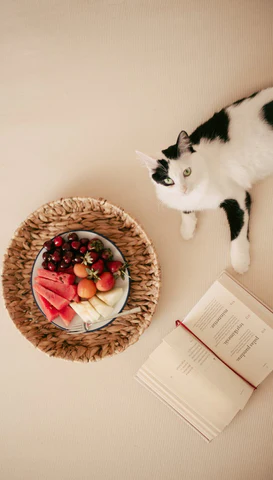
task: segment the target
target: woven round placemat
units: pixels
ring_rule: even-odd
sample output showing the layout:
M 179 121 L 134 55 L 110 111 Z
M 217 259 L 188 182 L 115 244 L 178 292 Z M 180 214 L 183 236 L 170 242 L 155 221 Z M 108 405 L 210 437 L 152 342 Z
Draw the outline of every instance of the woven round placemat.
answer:
M 6 307 L 13 322 L 23 335 L 35 346 L 48 355 L 74 361 L 95 361 L 122 351 L 137 341 L 141 335 L 150 323 L 158 301 L 160 286 L 160 270 L 156 253 L 151 242 L 140 225 L 122 209 L 102 199 L 82 198 L 76 197 L 62 199 L 46 204 L 30 215 L 20 226 L 15 233 L 5 254 L 2 277 L 3 283 L 3 293 Z M 126 308 L 141 307 L 141 313 L 119 318 L 100 330 L 85 334 L 69 334 L 47 321 L 38 308 L 32 294 L 30 280 L 33 263 L 44 242 L 60 233 L 73 229 L 93 230 L 111 239 L 120 249 L 130 265 L 131 285 L 130 293 Z

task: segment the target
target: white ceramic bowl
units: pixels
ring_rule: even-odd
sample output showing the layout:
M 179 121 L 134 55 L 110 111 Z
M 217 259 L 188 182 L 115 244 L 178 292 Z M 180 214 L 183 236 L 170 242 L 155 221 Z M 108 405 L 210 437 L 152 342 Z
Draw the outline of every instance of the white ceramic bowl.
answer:
M 73 230 L 58 235 L 66 239 L 70 232 L 76 233 L 80 239 L 85 238 L 91 239 L 96 237 L 101 239 L 105 247 L 112 249 L 114 260 L 125 262 L 125 259 L 116 245 L 110 240 L 108 238 L 93 231 L 77 230 Z M 130 280 L 129 271 L 128 268 L 124 280 L 119 277 L 116 281 L 115 287 L 122 287 L 124 291 L 123 295 L 114 307 L 113 316 L 122 311 L 126 304 L 129 295 L 130 287 Z M 42 267 L 43 259 L 42 255 L 46 250 L 42 247 L 36 258 L 33 267 L 31 277 L 31 286 L 34 298 L 40 310 L 44 314 L 38 297 L 33 287 L 34 282 L 37 275 L 37 270 Z M 112 320 L 101 323 L 97 326 L 95 324 L 90 327 L 87 333 L 103 328 L 107 325 L 114 321 L 114 317 Z M 57 317 L 52 323 L 62 330 L 68 330 L 61 318 Z M 69 325 L 69 329 L 72 329 L 74 325 L 79 323 L 80 319 L 77 313 Z M 102 316 L 99 321 L 103 320 Z

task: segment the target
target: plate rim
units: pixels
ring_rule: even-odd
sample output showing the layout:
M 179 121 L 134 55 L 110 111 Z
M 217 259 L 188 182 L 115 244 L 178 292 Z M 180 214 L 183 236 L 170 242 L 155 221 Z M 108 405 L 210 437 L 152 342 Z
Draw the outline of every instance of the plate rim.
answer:
M 114 242 L 104 235 L 97 232 L 93 230 L 77 229 L 73 229 L 58 234 L 53 237 L 48 241 L 53 240 L 58 236 L 66 235 L 73 232 L 85 232 L 92 233 L 101 237 L 110 242 L 118 251 L 125 262 L 127 261 L 119 248 Z M 38 303 L 35 296 L 33 286 L 33 271 L 38 258 L 44 248 L 43 245 L 36 256 L 32 266 L 30 280 L 30 284 L 33 298 L 38 308 L 44 317 L 47 318 Z M 122 312 L 127 303 L 129 297 L 131 286 L 131 281 L 130 270 L 127 265 L 128 277 L 128 289 L 126 298 L 122 307 L 116 314 L 117 315 Z M 111 324 L 117 317 L 115 317 L 107 323 L 99 327 L 89 331 L 85 331 L 79 334 L 90 334 L 94 332 L 102 329 Z M 57 324 L 53 321 L 49 322 L 61 330 L 65 332 L 69 332 L 70 330 Z

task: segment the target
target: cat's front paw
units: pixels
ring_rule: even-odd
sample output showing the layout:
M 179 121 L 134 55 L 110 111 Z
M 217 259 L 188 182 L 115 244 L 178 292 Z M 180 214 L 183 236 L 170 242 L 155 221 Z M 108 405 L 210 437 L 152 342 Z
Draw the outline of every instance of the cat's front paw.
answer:
M 183 221 L 181 225 L 180 230 L 181 235 L 184 240 L 189 240 L 193 238 L 196 228 L 197 221 L 196 217 L 190 217 L 186 220 L 188 221 Z
M 248 271 L 248 270 L 250 263 L 249 244 L 248 241 L 244 248 L 239 248 L 239 246 L 235 245 L 231 245 L 231 262 L 234 269 L 237 273 L 242 274 Z

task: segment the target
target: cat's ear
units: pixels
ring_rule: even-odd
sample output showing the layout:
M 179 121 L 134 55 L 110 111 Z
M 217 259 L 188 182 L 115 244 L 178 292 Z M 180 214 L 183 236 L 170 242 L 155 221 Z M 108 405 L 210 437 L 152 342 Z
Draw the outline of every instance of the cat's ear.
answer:
M 157 160 L 141 152 L 137 151 L 136 152 L 137 159 L 141 161 L 141 163 L 151 170 L 153 170 L 157 168 Z
M 181 131 L 179 135 L 177 140 L 177 144 L 180 155 L 184 154 L 188 152 L 192 151 L 192 148 L 190 139 L 188 135 L 185 131 Z

